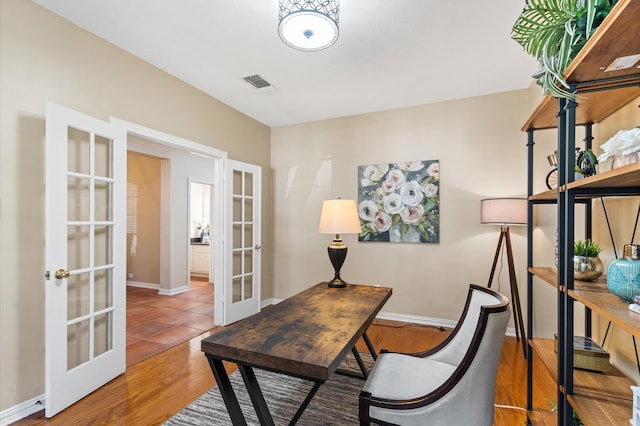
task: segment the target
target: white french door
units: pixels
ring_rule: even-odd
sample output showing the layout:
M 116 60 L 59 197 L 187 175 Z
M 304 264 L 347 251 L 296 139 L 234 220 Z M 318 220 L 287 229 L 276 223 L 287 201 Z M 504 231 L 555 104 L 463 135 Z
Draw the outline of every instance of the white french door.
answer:
M 226 325 L 256 313 L 260 311 L 261 231 L 261 167 L 228 159 L 224 160 L 225 168 L 225 188 L 224 249 L 223 322 Z
M 46 397 L 45 416 L 51 417 L 125 371 L 126 365 L 126 339 L 125 335 L 126 307 L 125 249 L 126 241 L 126 133 L 124 129 L 49 102 L 47 106 L 46 127 L 46 271 L 45 275 L 46 311 L 46 374 L 45 385 Z

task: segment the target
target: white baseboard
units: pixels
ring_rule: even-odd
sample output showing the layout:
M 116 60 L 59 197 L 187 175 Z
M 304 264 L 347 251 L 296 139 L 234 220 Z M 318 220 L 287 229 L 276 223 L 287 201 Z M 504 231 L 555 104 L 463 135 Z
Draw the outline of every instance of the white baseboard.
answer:
M 127 286 L 142 288 L 159 290 L 160 287 L 159 284 L 151 283 L 138 282 L 134 281 L 129 281 L 129 279 L 127 282 Z
M 160 288 L 159 284 L 130 281 L 127 281 L 127 286 L 157 290 L 159 295 L 165 295 L 170 296 L 182 293 L 189 291 L 189 286 L 185 285 L 174 289 L 166 290 Z
M 158 294 L 160 295 L 164 295 L 171 296 L 189 291 L 189 286 L 185 285 L 174 289 L 167 290 L 163 289 L 159 289 Z
M 45 394 L 39 396 L 23 402 L 15 406 L 0 412 L 0 426 L 6 426 L 44 409 L 45 405 Z
M 457 325 L 457 320 L 448 320 L 436 318 L 394 313 L 384 312 L 380 312 L 376 317 L 376 318 L 396 321 L 414 323 L 416 324 L 433 326 L 438 327 L 453 328 Z M 515 328 L 509 326 L 506 331 L 505 335 L 515 337 Z

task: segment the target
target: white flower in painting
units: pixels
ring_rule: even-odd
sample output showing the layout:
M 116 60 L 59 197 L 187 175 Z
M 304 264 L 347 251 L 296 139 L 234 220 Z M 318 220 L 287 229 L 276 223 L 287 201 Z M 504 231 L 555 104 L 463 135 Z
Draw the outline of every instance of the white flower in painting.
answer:
M 415 161 L 411 162 L 403 162 L 397 163 L 394 165 L 400 169 L 400 170 L 409 171 L 417 171 L 421 170 L 424 166 L 424 163 L 421 161 Z
M 432 183 L 425 183 L 427 184 L 423 184 L 422 189 L 423 192 L 427 198 L 431 197 L 437 194 L 438 192 L 438 186 Z
M 366 167 L 363 173 L 363 178 L 361 181 L 361 186 L 370 186 L 375 184 L 379 182 L 388 170 L 389 166 L 385 164 L 381 164 L 379 165 L 370 165 Z
M 392 193 L 387 195 L 383 201 L 384 209 L 387 213 L 392 214 L 397 214 L 401 211 L 404 206 L 404 204 L 400 195 L 396 193 Z
M 387 176 L 387 180 L 391 182 L 395 185 L 396 188 L 400 186 L 405 181 L 405 177 L 402 171 L 401 171 L 397 169 L 394 169 L 389 172 Z
M 410 181 L 405 183 L 404 183 L 400 189 L 400 194 L 405 205 L 410 206 L 415 206 L 419 204 L 422 200 L 424 196 L 420 186 L 418 182 L 414 181 Z
M 439 178 L 440 175 L 439 162 L 434 162 L 436 163 L 431 163 L 427 169 L 427 174 L 428 172 L 429 176 L 433 176 Z
M 382 187 L 378 187 L 380 188 L 377 188 L 374 194 L 373 198 L 376 202 L 381 203 L 386 195 L 387 195 L 387 193 Z
M 408 206 L 403 209 L 400 214 L 401 218 L 403 222 L 409 225 L 418 225 L 422 219 L 424 215 L 424 208 L 421 204 L 416 206 Z
M 384 212 L 379 211 L 376 215 L 374 221 L 372 222 L 376 232 L 385 232 L 389 230 L 392 222 L 391 216 Z
M 396 189 L 396 183 L 393 181 L 389 180 L 385 180 L 381 185 L 381 187 L 384 191 L 386 193 L 391 193 L 395 191 Z
M 365 221 L 373 221 L 378 210 L 378 206 L 374 201 L 370 200 L 365 200 L 360 203 L 358 207 L 359 213 L 360 218 Z
M 640 150 L 640 126 L 639 126 L 629 130 L 620 130 L 611 138 L 607 142 L 600 146 L 602 148 L 603 152 L 598 158 L 599 163 L 605 161 L 609 158 L 615 156 L 624 156 Z

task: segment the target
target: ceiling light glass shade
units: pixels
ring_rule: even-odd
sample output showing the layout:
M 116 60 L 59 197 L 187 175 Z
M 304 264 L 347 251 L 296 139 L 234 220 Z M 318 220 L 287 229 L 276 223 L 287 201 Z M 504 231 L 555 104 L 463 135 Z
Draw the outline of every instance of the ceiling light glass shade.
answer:
M 316 51 L 328 48 L 336 42 L 339 34 L 339 0 L 279 0 L 279 24 L 278 29 L 280 37 L 287 45 L 296 49 L 306 51 Z

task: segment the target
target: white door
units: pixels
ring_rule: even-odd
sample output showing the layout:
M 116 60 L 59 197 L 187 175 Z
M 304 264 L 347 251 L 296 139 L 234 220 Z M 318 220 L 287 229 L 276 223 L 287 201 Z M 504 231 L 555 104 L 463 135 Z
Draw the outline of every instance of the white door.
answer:
M 112 125 L 55 104 L 47 104 L 46 127 L 46 267 L 45 277 L 46 309 L 46 404 L 45 415 L 51 417 L 125 371 L 126 365 L 126 339 L 125 334 L 126 304 L 125 252 L 126 238 L 126 131 Z
M 232 160 L 225 160 L 225 203 L 226 207 L 224 225 L 225 229 L 224 242 L 225 257 L 224 283 L 223 294 L 224 299 L 223 324 L 229 324 L 256 313 L 260 311 L 260 279 L 261 263 L 260 259 L 261 189 L 261 167 Z

